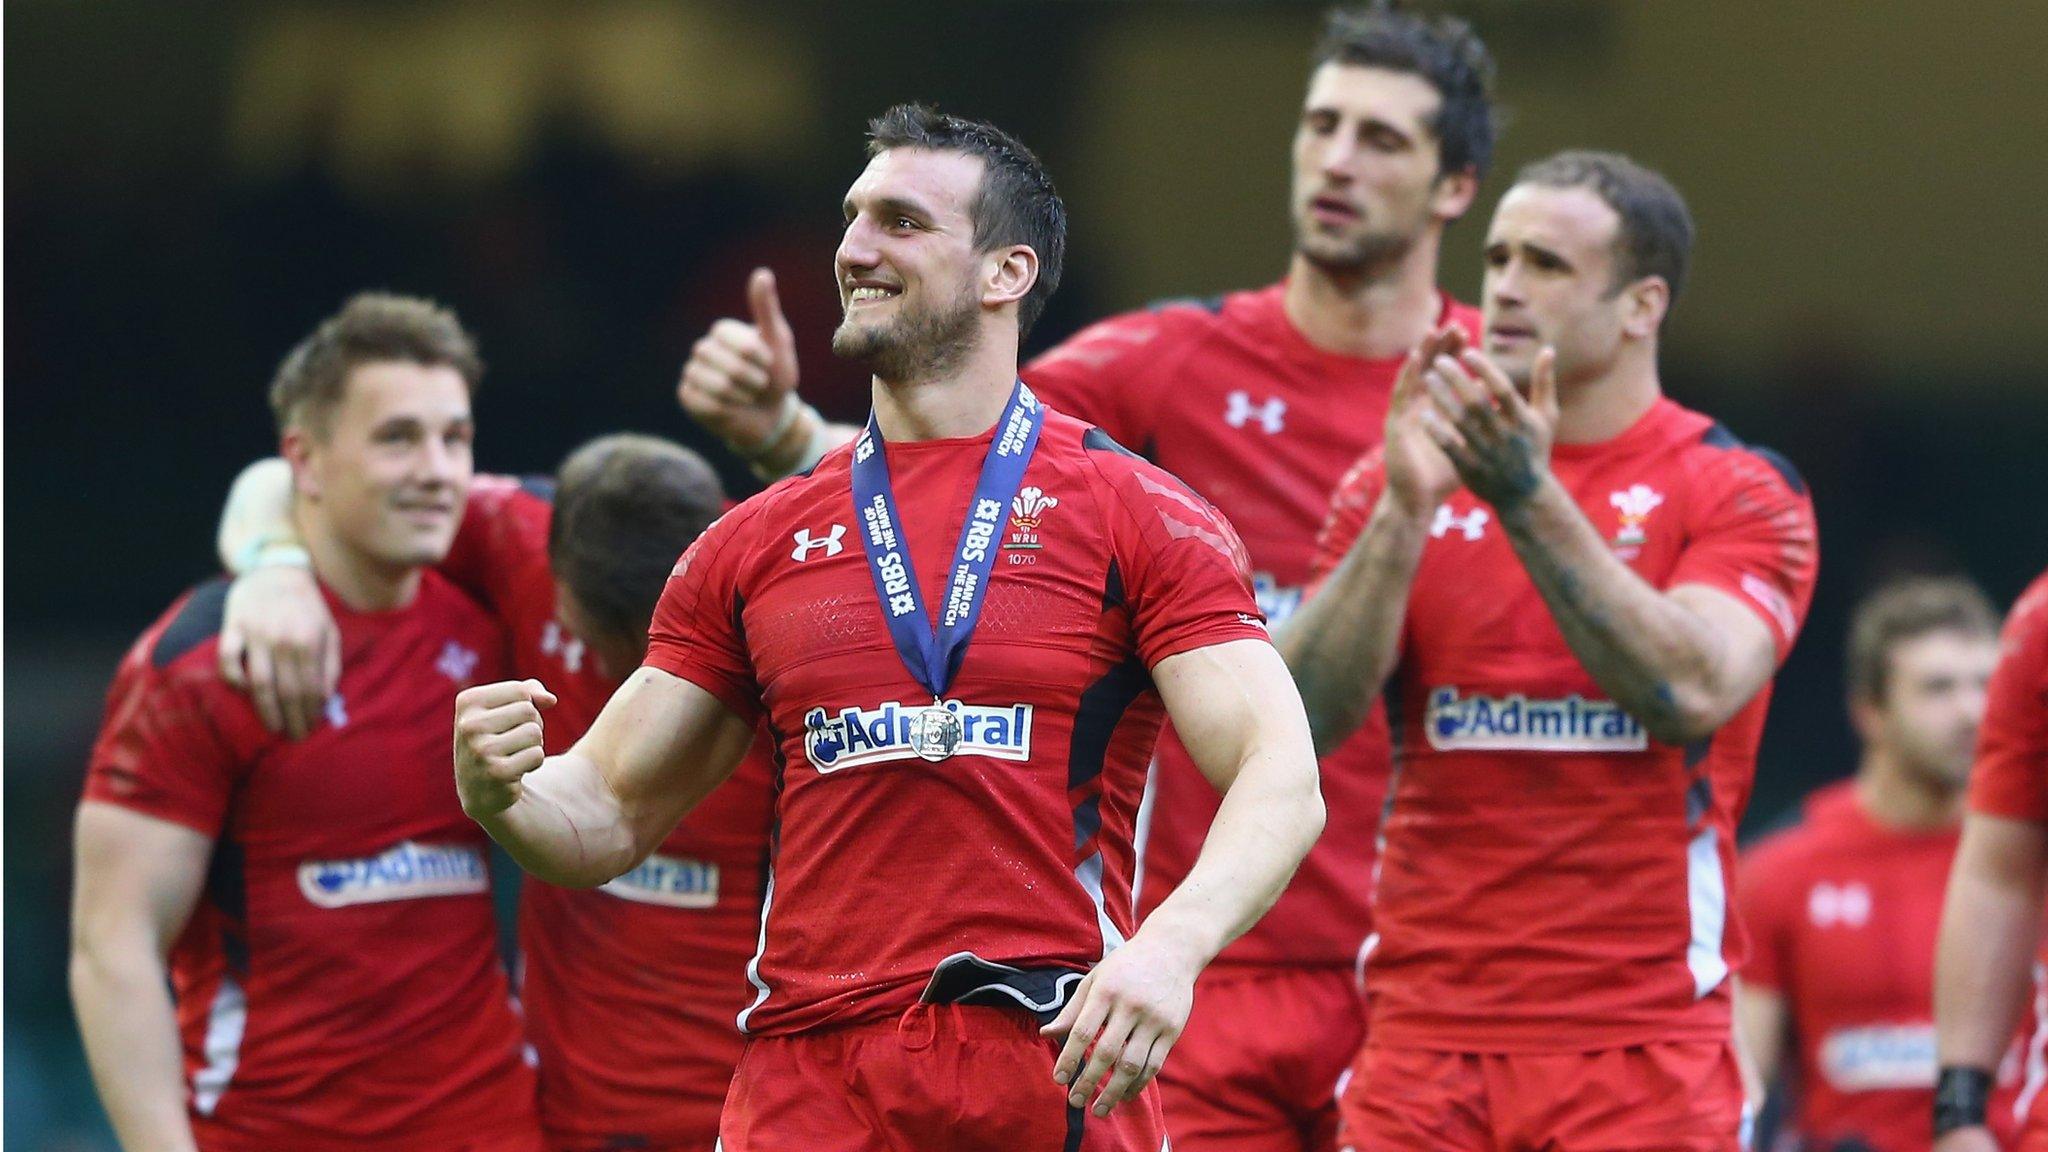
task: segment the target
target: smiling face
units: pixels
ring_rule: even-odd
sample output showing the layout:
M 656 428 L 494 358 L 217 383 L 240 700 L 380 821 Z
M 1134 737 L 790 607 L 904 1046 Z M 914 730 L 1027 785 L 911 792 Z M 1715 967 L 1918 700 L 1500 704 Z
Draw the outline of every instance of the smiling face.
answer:
M 1441 174 L 1439 142 L 1431 125 L 1443 102 L 1433 85 L 1415 74 L 1329 62 L 1313 73 L 1294 140 L 1291 206 L 1297 251 L 1314 265 L 1333 272 L 1357 272 L 1399 260 L 1429 228 L 1456 218 L 1469 206 L 1477 181 L 1469 173 Z
M 833 352 L 866 367 L 883 380 L 901 381 L 938 376 L 970 355 L 980 338 L 983 315 L 982 277 L 990 255 L 975 251 L 973 209 L 983 178 L 983 160 L 966 153 L 895 147 L 874 156 L 845 199 L 846 229 L 834 261 L 845 319 L 833 335 Z
M 1497 208 L 1487 236 L 1482 301 L 1485 323 L 1484 351 L 1520 385 L 1526 388 L 1537 352 L 1546 344 L 1557 348 L 1557 378 L 1562 384 L 1594 378 L 1609 372 L 1628 341 L 1653 340 L 1669 297 L 1660 278 L 1648 277 L 1618 285 L 1620 216 L 1594 192 L 1586 188 L 1520 184 L 1510 190 Z
M 473 470 L 470 392 L 461 372 L 450 366 L 426 366 L 406 361 L 373 361 L 350 369 L 340 399 L 326 414 L 319 432 L 295 426 L 286 433 L 285 450 L 294 463 L 295 483 L 311 514 L 322 518 L 336 540 L 372 564 L 394 570 L 434 564 L 444 558 L 455 537 Z

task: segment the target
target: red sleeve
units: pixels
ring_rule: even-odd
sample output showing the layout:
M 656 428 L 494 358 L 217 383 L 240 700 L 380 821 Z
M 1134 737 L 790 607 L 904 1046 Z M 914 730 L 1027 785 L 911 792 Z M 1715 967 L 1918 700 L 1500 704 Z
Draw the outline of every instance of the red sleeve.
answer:
M 750 528 L 762 505 L 759 496 L 720 518 L 687 548 L 671 574 L 653 615 L 645 665 L 691 681 L 709 692 L 750 724 L 758 723 L 762 709 L 760 692 L 741 632 L 738 570 L 749 546 Z
M 1173 318 L 1165 311 L 1146 310 L 1113 317 L 1090 326 L 1032 360 L 1021 372 L 1026 382 L 1050 407 L 1099 427 L 1119 443 L 1135 451 L 1144 451 L 1153 438 L 1160 402 L 1161 358 Z
M 1792 932 L 1798 912 L 1799 878 L 1793 857 L 1795 829 L 1768 837 L 1744 854 L 1738 869 L 1736 906 L 1751 946 L 1740 973 L 1745 984 L 1783 994 L 1792 971 Z
M 2014 607 L 2003 629 L 1999 662 L 1991 679 L 1968 793 L 1971 811 L 2048 825 L 2048 573 L 2035 581 Z
M 1307 596 L 1313 596 L 1361 535 L 1384 486 L 1384 463 L 1382 449 L 1375 447 L 1354 464 L 1338 483 L 1317 538 L 1316 548 L 1310 564 Z
M 1747 606 L 1767 625 L 1775 642 L 1780 663 L 1789 652 L 1810 606 L 1818 565 L 1817 531 L 1810 496 L 1790 469 L 1750 449 L 1718 449 L 1698 479 L 1704 481 L 1691 504 L 1686 543 L 1666 587 L 1697 583 L 1718 589 Z
M 1112 528 L 1112 539 L 1134 625 L 1140 657 L 1148 668 L 1180 652 L 1240 639 L 1267 639 L 1264 621 L 1253 595 L 1248 555 L 1234 530 L 1219 512 L 1171 475 L 1143 461 L 1118 456 L 1105 468 L 1121 526 Z
M 209 837 L 218 836 L 242 770 L 253 758 L 254 748 L 242 748 L 229 731 L 234 713 L 248 707 L 212 679 L 213 647 L 209 644 L 161 670 L 153 664 L 155 630 L 127 655 L 110 690 L 104 723 L 89 760 L 84 799 L 112 804 L 189 827 Z
M 552 510 L 552 484 L 544 479 L 528 480 L 498 475 L 478 475 L 473 479 L 462 520 L 449 553 L 435 570 L 493 611 L 501 611 L 516 593 L 517 575 L 537 557 L 545 557 Z

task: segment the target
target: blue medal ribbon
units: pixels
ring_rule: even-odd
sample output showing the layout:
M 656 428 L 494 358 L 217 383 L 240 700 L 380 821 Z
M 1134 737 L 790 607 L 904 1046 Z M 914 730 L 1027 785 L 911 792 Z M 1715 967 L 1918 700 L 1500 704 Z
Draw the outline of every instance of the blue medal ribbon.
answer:
M 997 554 L 1000 525 L 1021 484 L 1044 423 L 1044 409 L 1020 379 L 1015 385 L 984 461 L 955 552 L 945 602 L 936 628 L 926 609 L 889 477 L 882 433 L 872 413 L 855 446 L 851 468 L 852 492 L 861 539 L 884 616 L 896 648 L 909 671 L 938 700 L 956 676 L 980 614 Z

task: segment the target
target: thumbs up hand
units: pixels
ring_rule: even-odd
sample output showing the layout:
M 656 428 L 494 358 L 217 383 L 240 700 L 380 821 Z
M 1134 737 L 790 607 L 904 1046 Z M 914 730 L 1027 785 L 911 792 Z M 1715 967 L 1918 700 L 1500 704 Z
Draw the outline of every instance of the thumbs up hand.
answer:
M 748 460 L 757 459 L 791 429 L 801 404 L 796 395 L 798 367 L 793 333 L 781 310 L 772 270 L 757 267 L 749 278 L 748 293 L 751 322 L 721 318 L 693 347 L 678 384 L 678 399 L 687 413 Z

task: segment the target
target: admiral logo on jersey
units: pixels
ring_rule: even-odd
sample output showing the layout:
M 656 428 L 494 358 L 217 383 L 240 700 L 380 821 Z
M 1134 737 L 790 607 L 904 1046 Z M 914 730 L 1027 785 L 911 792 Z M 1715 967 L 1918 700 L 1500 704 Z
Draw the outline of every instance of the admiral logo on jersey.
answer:
M 1840 1092 L 1904 1089 L 1930 1089 L 1935 1085 L 1938 1071 L 1935 1028 L 1928 1023 L 1843 1029 L 1830 1033 L 1820 1046 L 1818 1064 L 1830 1084 Z
M 716 864 L 687 858 L 655 854 L 649 856 L 640 865 L 599 887 L 599 891 L 632 902 L 678 908 L 712 908 L 718 903 L 720 871 Z
M 1475 695 L 1461 697 L 1457 687 L 1438 687 L 1430 695 L 1425 727 L 1430 746 L 1438 751 L 1475 750 L 1614 752 L 1640 751 L 1647 747 L 1647 733 L 1638 721 L 1613 702 L 1572 695 L 1561 699 L 1534 699 L 1518 694 L 1502 697 Z
M 352 860 L 304 862 L 297 870 L 300 889 L 311 903 L 324 909 L 407 899 L 486 893 L 490 882 L 483 853 L 471 846 L 422 845 L 407 840 L 374 857 Z
M 889 700 L 873 709 L 844 708 L 831 718 L 823 707 L 810 708 L 805 717 L 805 747 L 807 758 L 822 773 L 885 762 L 917 759 L 922 714 L 927 709 Z M 949 699 L 942 706 L 960 720 L 961 730 L 957 753 L 1020 762 L 1030 758 L 1033 705 L 994 707 L 971 705 Z

